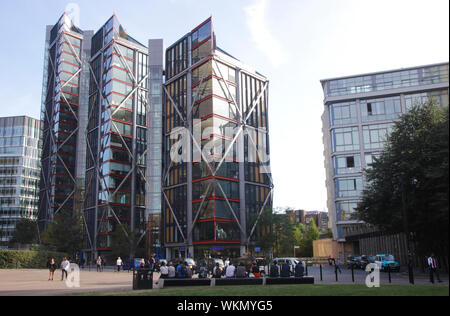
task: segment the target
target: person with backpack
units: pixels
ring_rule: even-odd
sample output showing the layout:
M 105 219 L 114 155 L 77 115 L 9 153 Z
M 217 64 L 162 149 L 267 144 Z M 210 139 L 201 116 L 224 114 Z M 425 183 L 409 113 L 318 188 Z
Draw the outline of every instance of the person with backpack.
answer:
M 222 270 L 219 263 L 216 263 L 216 265 L 213 270 L 213 278 L 218 279 L 222 278 L 223 271 Z

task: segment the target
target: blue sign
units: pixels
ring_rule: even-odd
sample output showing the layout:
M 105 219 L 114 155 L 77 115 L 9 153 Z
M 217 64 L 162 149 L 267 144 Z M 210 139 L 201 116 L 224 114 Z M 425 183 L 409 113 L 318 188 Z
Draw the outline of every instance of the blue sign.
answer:
M 213 251 L 217 251 L 224 250 L 224 248 L 214 247 L 210 249 Z
M 255 248 L 255 251 L 256 253 L 260 253 L 261 252 L 261 248 Z

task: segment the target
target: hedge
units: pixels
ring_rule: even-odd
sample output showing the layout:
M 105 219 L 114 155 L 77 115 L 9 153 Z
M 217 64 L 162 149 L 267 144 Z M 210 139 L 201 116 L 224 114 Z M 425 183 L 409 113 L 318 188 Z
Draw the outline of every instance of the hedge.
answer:
M 58 266 L 64 257 L 68 257 L 67 254 L 63 253 L 47 251 L 22 251 L 4 250 L 0 250 L 0 269 L 47 269 L 47 264 L 48 258 L 54 258 Z

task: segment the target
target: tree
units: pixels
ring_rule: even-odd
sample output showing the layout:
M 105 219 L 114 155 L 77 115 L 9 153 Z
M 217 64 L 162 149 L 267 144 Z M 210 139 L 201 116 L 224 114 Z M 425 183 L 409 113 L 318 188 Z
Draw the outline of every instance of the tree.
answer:
M 42 236 L 43 243 L 46 245 L 55 247 L 57 251 L 66 253 L 75 257 L 79 251 L 83 248 L 83 232 L 81 219 L 68 210 L 61 210 L 54 218 L 53 222 L 49 226 Z
M 301 255 L 303 257 L 313 257 L 313 243 L 314 241 L 319 239 L 320 235 L 320 232 L 314 220 L 312 220 L 308 226 L 300 249 Z
M 255 246 L 261 248 L 262 253 L 267 256 L 273 251 L 274 245 L 276 239 L 275 234 L 273 229 L 274 215 L 272 207 L 266 207 L 263 212 L 259 218 L 257 226 L 255 233 L 256 241 Z M 255 216 L 250 218 L 250 223 L 254 223 L 258 218 Z
M 129 225 L 123 224 L 125 225 L 116 225 L 116 230 L 112 233 L 111 252 L 112 257 L 120 257 L 125 258 L 127 257 L 134 258 L 136 255 L 140 257 L 145 257 L 145 249 L 141 246 L 145 239 L 140 237 L 143 237 L 142 233 L 138 232 L 139 231 L 132 232 Z
M 26 219 L 24 218 L 17 222 L 15 231 L 10 242 L 10 243 L 27 244 L 32 244 L 36 243 L 37 239 L 38 230 L 37 229 L 37 222 L 30 219 Z
M 449 237 L 448 231 L 449 221 L 449 108 L 440 108 L 431 101 L 425 104 L 416 106 L 396 123 L 393 131 L 389 137 L 385 150 L 366 173 L 368 185 L 363 194 L 362 202 L 357 209 L 358 218 L 383 230 L 390 233 L 401 233 L 406 229 L 412 233 L 415 239 L 419 253 L 423 255 L 428 254 L 433 251 L 447 256 Z

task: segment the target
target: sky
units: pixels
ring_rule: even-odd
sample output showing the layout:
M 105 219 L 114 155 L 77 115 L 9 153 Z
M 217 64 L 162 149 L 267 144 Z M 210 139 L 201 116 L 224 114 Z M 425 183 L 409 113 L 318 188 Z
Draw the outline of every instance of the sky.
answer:
M 217 45 L 270 79 L 270 121 L 271 161 L 275 188 L 274 207 L 327 211 L 321 116 L 324 109 L 321 79 L 445 62 L 449 61 L 449 0 L 443 0 L 246 0 L 83 0 L 79 1 L 51 0 L 0 0 L 0 99 L 0 116 L 28 115 L 36 118 L 40 117 L 45 31 L 45 25 L 54 25 L 69 3 L 76 3 L 80 9 L 80 27 L 84 30 L 98 30 L 114 12 L 128 33 L 143 44 L 151 38 L 163 38 L 167 47 L 212 15 Z

